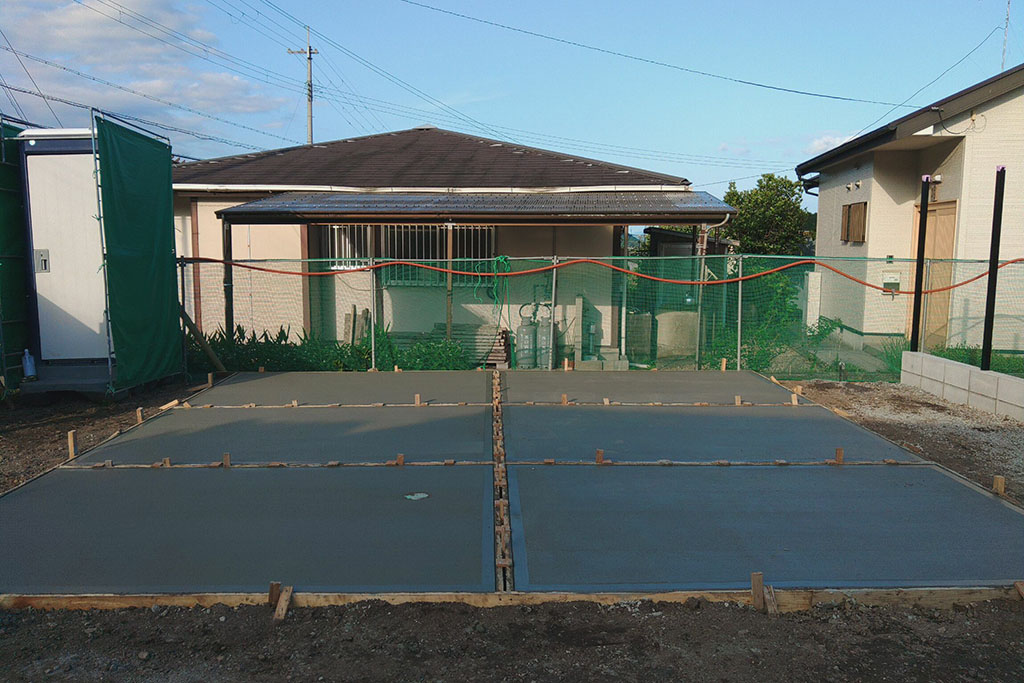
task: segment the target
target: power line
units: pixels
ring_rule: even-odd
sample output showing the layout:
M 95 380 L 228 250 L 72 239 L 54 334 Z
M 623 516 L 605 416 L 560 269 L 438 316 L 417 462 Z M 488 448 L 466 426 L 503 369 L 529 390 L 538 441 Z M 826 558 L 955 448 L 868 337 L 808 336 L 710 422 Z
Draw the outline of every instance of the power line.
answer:
M 245 148 L 256 151 L 263 151 L 263 148 L 253 145 L 180 127 L 162 123 L 132 115 L 109 110 L 104 110 L 114 115 L 124 119 L 174 132 L 185 134 L 202 140 L 216 142 L 227 145 Z M 90 105 L 60 97 L 11 85 L 5 86 L 14 91 L 40 98 L 47 101 L 51 101 L 82 109 L 95 109 Z
M 38 85 L 22 60 L 15 52 L 18 61 L 22 68 L 38 92 L 40 90 Z M 59 126 L 63 126 L 62 122 L 52 107 L 49 102 L 45 102 L 47 107 L 56 120 Z M 13 53 L 14 50 L 13 45 L 1 28 L 0 30 L 0 34 Z
M 299 144 L 298 140 L 271 133 L 258 128 L 239 123 L 155 96 L 118 84 L 47 59 L 0 45 L 0 49 L 31 60 L 116 89 L 177 109 L 242 129 L 257 133 L 295 144 Z
M 984 45 L 1002 27 L 996 26 L 990 32 L 984 39 L 962 57 L 925 85 L 920 88 L 903 101 L 903 105 L 942 78 L 952 70 L 958 66 Z M 886 118 L 902 104 L 895 106 L 873 121 L 852 136 L 852 138 L 858 137 L 863 133 L 871 128 L 880 121 Z
M 14 95 L 7 85 L 7 83 L 1 72 L 0 74 L 0 86 L 2 86 L 10 101 L 15 110 L 22 119 L 26 119 L 27 117 Z
M 534 31 L 475 17 L 411 0 L 398 0 L 404 3 L 467 20 L 571 46 L 639 62 L 725 81 L 774 91 L 832 100 L 883 105 L 893 105 L 889 102 L 829 94 L 786 87 L 732 77 L 682 66 L 558 37 Z M 894 106 L 908 106 L 904 104 Z
M 409 92 L 433 105 L 449 112 L 471 125 L 492 135 L 501 138 L 501 134 L 484 124 L 437 99 L 431 96 L 388 71 L 368 61 L 321 32 L 314 29 L 313 33 L 322 40 L 326 42 L 367 68 Z M 307 25 L 293 15 L 284 10 L 270 0 L 261 1 L 300 27 Z
M 787 172 L 792 169 L 788 166 L 783 168 L 756 174 L 722 180 L 691 185 L 691 188 L 703 187 L 728 183 L 755 178 L 759 178 L 769 173 L 776 173 Z

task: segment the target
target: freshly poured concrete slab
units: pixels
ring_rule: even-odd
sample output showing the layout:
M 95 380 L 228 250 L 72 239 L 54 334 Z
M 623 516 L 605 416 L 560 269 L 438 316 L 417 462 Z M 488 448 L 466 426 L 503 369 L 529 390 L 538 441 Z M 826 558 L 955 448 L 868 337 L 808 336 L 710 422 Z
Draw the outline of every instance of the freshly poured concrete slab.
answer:
M 386 462 L 403 453 L 407 462 L 447 460 L 490 461 L 493 454 L 491 439 L 491 408 L 478 406 L 439 407 L 336 408 L 332 407 L 268 408 L 199 408 L 171 410 L 86 453 L 78 461 L 84 463 L 112 460 L 116 464 L 150 464 L 166 457 L 176 464 L 208 463 L 220 460 L 223 453 L 230 453 L 232 463 L 325 463 L 331 461 L 346 463 Z
M 508 461 L 594 461 L 596 449 L 603 449 L 606 459 L 642 462 L 664 460 L 691 462 L 709 462 L 719 460 L 750 462 L 785 460 L 789 462 L 818 462 L 834 458 L 836 447 L 843 447 L 845 461 L 919 461 L 917 457 L 873 433 L 818 406 L 677 407 L 587 406 L 510 406 L 504 409 L 504 431 Z
M 194 403 L 227 406 L 235 406 L 253 403 L 257 405 L 284 405 L 296 400 L 302 404 L 325 404 L 364 405 L 376 403 L 397 404 L 412 404 L 416 393 L 421 394 L 421 401 L 431 403 L 490 403 L 490 373 L 477 371 L 409 371 L 405 372 L 297 372 L 237 373 L 196 397 Z
M 485 591 L 494 590 L 492 470 L 487 466 L 439 467 L 406 468 L 279 469 L 57 470 L 0 498 L 0 593 L 167 592 L 207 592 L 266 591 L 271 580 L 294 586 L 297 591 Z
M 559 403 L 563 393 L 569 402 L 602 404 L 605 397 L 613 402 L 644 403 L 648 402 L 734 404 L 735 396 L 739 394 L 744 402 L 761 403 L 789 403 L 792 392 L 752 372 L 686 371 L 651 372 L 647 371 L 507 371 L 502 374 L 503 400 L 508 403 L 542 402 Z
M 779 587 L 908 587 L 1008 585 L 1019 579 L 1024 551 L 1024 512 L 932 466 L 775 467 L 509 466 L 510 504 L 516 589 L 531 591 L 646 591 L 749 588 L 751 572 L 762 571 L 766 583 Z

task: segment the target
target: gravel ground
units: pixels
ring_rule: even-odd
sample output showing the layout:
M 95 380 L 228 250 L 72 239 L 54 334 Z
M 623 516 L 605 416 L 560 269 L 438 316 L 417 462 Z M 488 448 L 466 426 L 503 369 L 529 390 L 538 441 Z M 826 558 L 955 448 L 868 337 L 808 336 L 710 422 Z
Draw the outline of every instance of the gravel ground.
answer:
M 1018 500 L 1024 497 L 1024 423 L 961 405 L 950 403 L 916 388 L 890 383 L 845 383 L 822 381 L 784 383 L 792 389 L 800 383 L 807 397 L 825 406 L 842 411 L 852 420 L 928 459 L 944 465 L 984 487 L 991 487 L 994 474 L 1006 476 L 1006 493 Z

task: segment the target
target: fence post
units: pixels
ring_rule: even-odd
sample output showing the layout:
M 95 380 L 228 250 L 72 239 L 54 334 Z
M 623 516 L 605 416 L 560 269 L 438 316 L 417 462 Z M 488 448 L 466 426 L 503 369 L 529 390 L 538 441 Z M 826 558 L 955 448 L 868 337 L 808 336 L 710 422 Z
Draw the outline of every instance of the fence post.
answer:
M 921 320 L 924 281 L 924 267 L 929 195 L 931 175 L 923 175 L 921 182 L 921 194 L 918 233 L 917 238 L 917 251 L 915 273 L 915 288 L 913 301 L 910 352 L 920 352 Z
M 551 349 L 549 356 L 548 370 L 553 370 L 555 366 L 555 358 L 557 346 L 557 339 L 555 329 L 555 315 L 557 298 L 557 271 L 558 257 L 556 255 L 552 257 L 552 264 L 557 267 L 552 268 L 552 280 L 550 320 L 549 323 Z
M 742 299 L 743 283 L 742 279 L 743 275 L 743 255 L 739 255 L 738 275 L 740 279 L 737 284 L 738 285 L 737 308 L 737 348 L 736 355 L 737 371 L 742 369 L 741 351 L 742 347 Z
M 179 258 L 178 263 L 180 279 L 180 305 L 182 310 L 185 310 L 186 295 L 185 284 L 186 280 L 185 277 L 186 263 L 184 258 Z M 183 316 L 179 316 L 179 322 L 181 323 L 182 343 L 182 366 L 183 374 L 187 375 L 188 370 L 187 355 L 187 330 Z M 0 353 L 2 353 L 2 345 L 0 345 Z
M 996 171 L 996 180 L 992 227 L 985 313 L 984 322 L 981 362 L 980 366 L 982 370 L 990 370 L 993 342 L 994 324 L 1001 232 L 1006 169 L 1001 164 Z
M 370 257 L 369 262 L 370 266 L 371 288 L 371 304 L 370 308 L 371 328 L 370 334 L 371 338 L 371 369 L 377 369 L 376 356 L 376 331 L 377 285 L 377 270 L 373 267 L 375 264 L 375 257 Z
M 627 359 L 626 348 L 627 303 L 628 283 L 628 275 L 624 273 L 620 273 L 623 279 L 622 295 L 620 321 L 620 359 Z M 628 257 L 622 262 L 628 270 L 629 261 Z M 628 239 L 628 228 L 626 232 Z

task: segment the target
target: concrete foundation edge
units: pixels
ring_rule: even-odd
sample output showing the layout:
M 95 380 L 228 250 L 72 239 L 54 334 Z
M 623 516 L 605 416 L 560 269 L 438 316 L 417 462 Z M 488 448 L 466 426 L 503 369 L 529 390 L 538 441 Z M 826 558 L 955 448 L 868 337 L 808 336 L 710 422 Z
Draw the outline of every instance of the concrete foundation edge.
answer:
M 381 601 L 395 605 L 410 603 L 458 603 L 480 608 L 574 602 L 588 602 L 608 605 L 640 601 L 660 603 L 682 603 L 692 599 L 755 606 L 752 591 L 682 591 L 643 593 L 507 592 L 477 593 L 462 592 L 422 593 L 294 593 L 290 605 L 297 608 L 340 606 L 369 601 Z M 962 588 L 851 589 L 774 590 L 779 612 L 792 612 L 810 609 L 817 605 L 854 601 L 867 606 L 891 605 L 908 607 L 949 608 L 954 605 L 1000 599 L 1024 600 L 1024 582 L 1010 586 Z M 157 606 L 193 607 L 261 605 L 269 606 L 268 593 L 199 593 L 195 594 L 0 594 L 0 609 L 72 610 L 146 608 Z

